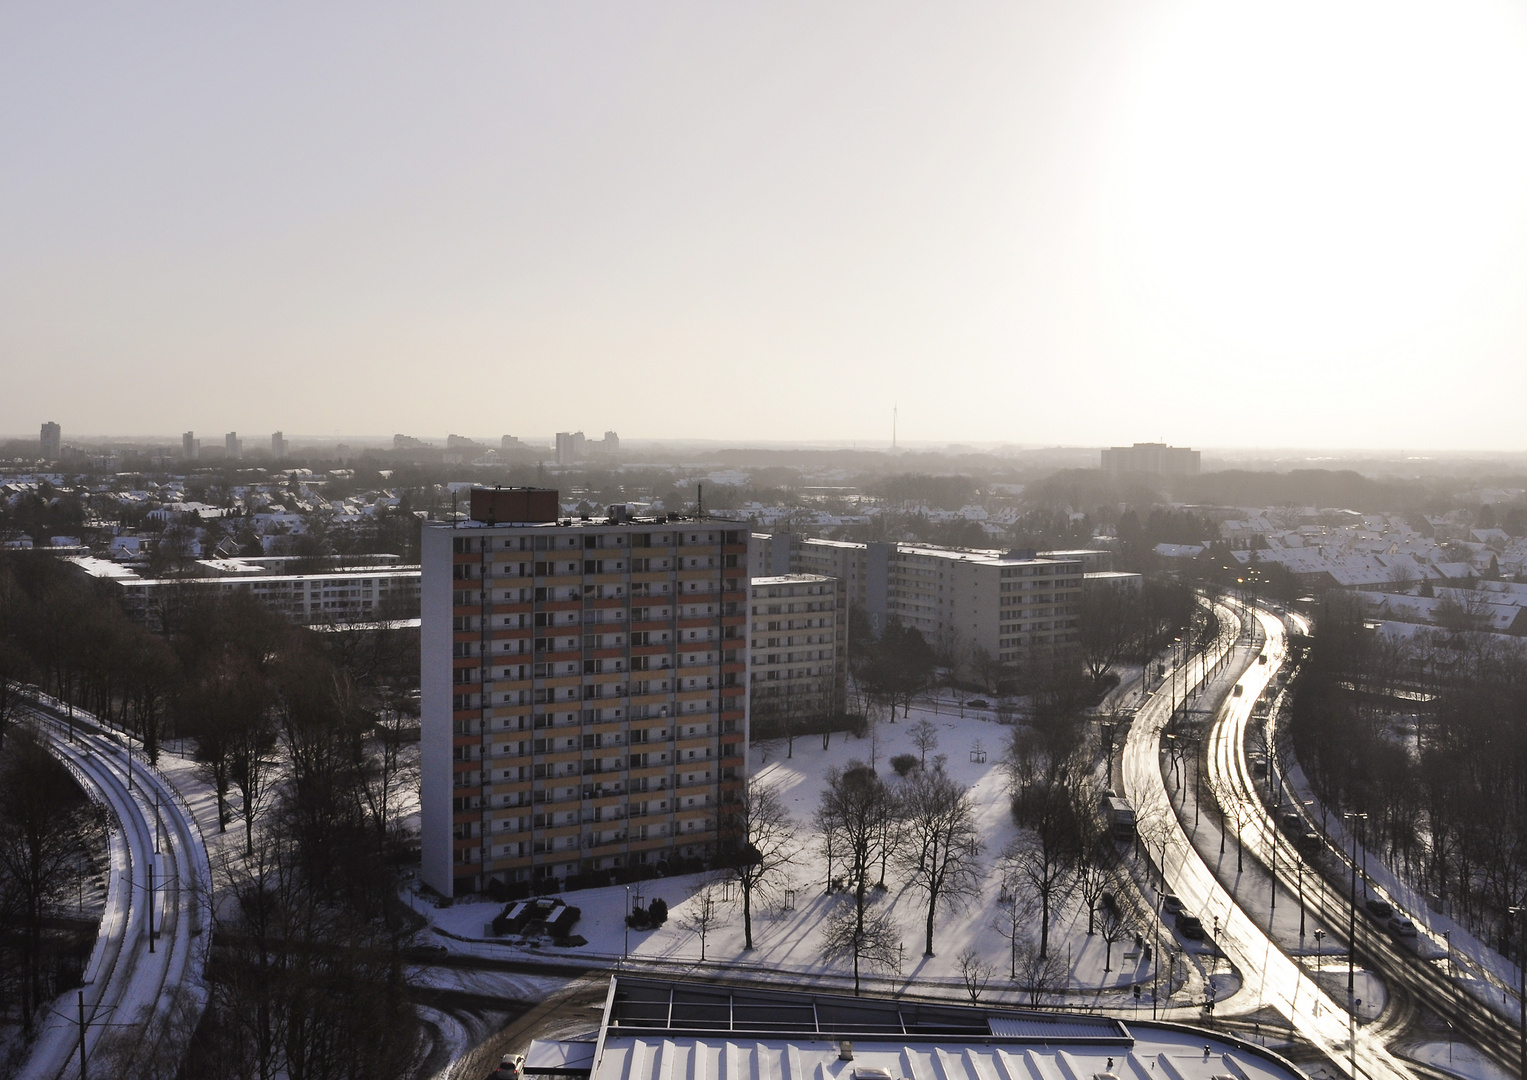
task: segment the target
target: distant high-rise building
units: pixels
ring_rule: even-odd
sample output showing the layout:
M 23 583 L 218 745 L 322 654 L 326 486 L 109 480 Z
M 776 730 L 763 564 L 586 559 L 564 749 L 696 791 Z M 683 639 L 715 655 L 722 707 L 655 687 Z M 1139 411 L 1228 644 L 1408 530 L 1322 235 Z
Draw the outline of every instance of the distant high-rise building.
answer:
M 225 453 L 228 458 L 238 458 L 242 456 L 242 440 L 238 437 L 236 432 L 228 432 L 225 436 Z
M 556 464 L 563 465 L 571 464 L 583 457 L 585 448 L 586 438 L 582 431 L 576 432 L 556 432 Z
M 199 449 L 199 441 L 195 439 L 193 431 L 186 431 L 182 437 L 182 458 L 186 460 L 193 460 L 198 457 Z
M 511 435 L 504 435 L 501 439 L 501 451 L 506 451 L 522 449 L 523 445 L 519 438 Z
M 43 459 L 51 461 L 56 460 L 61 456 L 61 426 L 54 422 L 46 422 L 41 425 L 40 444 L 40 454 Z
M 604 434 L 602 448 L 604 452 L 612 454 L 618 452 L 620 448 L 620 442 L 618 434 L 612 430 L 607 430 Z
M 1137 443 L 1130 447 L 1114 447 L 1101 450 L 1101 469 L 1109 474 L 1142 473 L 1166 476 L 1184 476 L 1197 475 L 1200 470 L 1200 452 L 1186 448 L 1173 447 L 1160 443 Z
M 278 459 L 285 457 L 287 447 L 287 443 L 282 432 L 278 431 L 271 435 L 271 452 L 274 457 Z

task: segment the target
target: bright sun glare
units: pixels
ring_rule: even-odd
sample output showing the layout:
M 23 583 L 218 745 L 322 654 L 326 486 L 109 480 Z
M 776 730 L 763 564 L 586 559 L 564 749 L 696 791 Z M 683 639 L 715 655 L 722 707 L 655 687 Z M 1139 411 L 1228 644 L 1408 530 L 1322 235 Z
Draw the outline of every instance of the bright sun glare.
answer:
M 1496 272 L 1519 235 L 1527 193 L 1527 40 L 1521 15 L 1506 5 L 1489 3 L 1244 5 L 1210 1 L 1185 8 L 1160 37 L 1143 68 L 1131 74 L 1125 184 L 1126 219 L 1147 276 L 1166 303 L 1220 338 L 1272 355 L 1332 358 L 1390 344 L 1459 317 L 1470 292 Z

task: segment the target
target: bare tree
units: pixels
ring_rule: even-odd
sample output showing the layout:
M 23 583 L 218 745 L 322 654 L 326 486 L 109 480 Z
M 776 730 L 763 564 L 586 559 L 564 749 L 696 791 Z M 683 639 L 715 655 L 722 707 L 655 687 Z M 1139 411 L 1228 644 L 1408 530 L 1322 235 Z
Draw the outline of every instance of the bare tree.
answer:
M 794 819 L 774 788 L 756 776 L 749 776 L 736 801 L 723 807 L 723 835 L 725 874 L 738 884 L 744 919 L 745 949 L 753 949 L 751 912 L 755 896 L 767 892 L 786 868 L 793 863 L 800 850 L 799 833 Z
M 1087 845 L 1082 848 L 1078 860 L 1076 878 L 1078 890 L 1088 909 L 1088 927 L 1087 934 L 1091 937 L 1095 932 L 1095 919 L 1099 900 L 1106 890 L 1109 877 L 1098 846 Z
M 927 753 L 938 748 L 938 739 L 937 726 L 927 718 L 923 717 L 908 729 L 914 746 L 918 749 L 920 756 L 920 763 L 925 769 L 927 762 Z
M 991 693 L 1003 672 L 1003 666 L 997 658 L 982 645 L 977 644 L 971 647 L 969 663 L 972 671 L 984 691 Z
M 691 896 L 691 903 L 686 906 L 685 912 L 678 921 L 679 927 L 698 936 L 701 945 L 700 960 L 705 961 L 708 935 L 720 922 L 719 905 L 715 896 L 715 887 L 713 882 L 707 882 L 699 886 Z
M 1116 908 L 1110 906 L 1105 908 L 1100 921 L 1100 932 L 1105 942 L 1105 972 L 1111 970 L 1111 950 L 1113 945 L 1129 932 L 1129 928 Z
M 34 731 L 18 726 L 7 741 L 0 763 L 0 908 L 10 908 L 7 929 L 19 938 L 21 957 L 21 1015 L 24 1028 L 30 1032 L 37 1009 L 48 994 L 43 969 L 45 928 L 64 898 L 71 895 L 87 869 L 91 847 L 103 843 L 101 819 L 64 766 L 54 759 Z
M 955 908 L 979 893 L 980 843 L 969 789 L 959 786 L 940 768 L 918 770 L 900 784 L 905 837 L 900 849 L 900 863 L 911 881 L 927 898 L 925 929 L 925 956 L 933 956 L 936 913 L 940 900 Z
M 822 943 L 824 957 L 830 961 L 851 959 L 854 971 L 854 991 L 856 996 L 860 993 L 862 965 L 874 965 L 888 969 L 895 966 L 901 950 L 901 942 L 894 923 L 884 911 L 865 912 L 854 906 L 839 904 L 828 916 L 825 922 Z
M 1137 606 L 1133 593 L 1113 584 L 1092 584 L 1083 589 L 1077 625 L 1078 637 L 1089 674 L 1095 685 L 1101 682 L 1111 667 L 1120 662 L 1136 634 Z
M 1031 941 L 1025 940 L 1017 947 L 1017 979 L 1029 996 L 1031 1006 L 1038 1007 L 1047 1003 L 1063 989 L 1068 979 L 1068 973 L 1061 957 L 1041 952 Z
M 973 1005 L 979 1004 L 980 996 L 995 973 L 995 966 L 986 960 L 983 953 L 972 945 L 965 950 L 958 956 L 958 966 L 965 989 Z
M 844 930 L 839 917 L 824 941 L 824 953 L 830 958 L 853 956 L 856 994 L 859 988 L 861 958 L 878 959 L 881 944 L 895 935 L 866 916 L 872 870 L 881 860 L 889 832 L 886 819 L 894 815 L 894 800 L 888 788 L 870 768 L 861 762 L 851 762 L 844 770 L 830 770 L 815 823 L 827 849 L 837 860 L 854 901 Z
M 1027 889 L 1027 879 L 1019 870 L 1016 863 L 1005 860 L 999 863 L 1000 880 L 998 902 L 1000 914 L 994 917 L 991 926 L 1010 944 L 1010 977 L 1016 980 L 1018 976 L 1018 962 L 1020 946 L 1028 943 L 1027 930 L 1038 907 L 1038 898 Z
M 1026 880 L 1039 898 L 1041 908 L 1039 948 L 1042 954 L 1048 954 L 1048 933 L 1053 901 L 1070 879 L 1077 861 L 1078 841 L 1070 801 L 1057 789 L 1043 789 L 1042 794 L 1031 794 L 1026 800 L 1026 813 L 1015 815 L 1026 828 L 1004 851 L 1002 860 Z

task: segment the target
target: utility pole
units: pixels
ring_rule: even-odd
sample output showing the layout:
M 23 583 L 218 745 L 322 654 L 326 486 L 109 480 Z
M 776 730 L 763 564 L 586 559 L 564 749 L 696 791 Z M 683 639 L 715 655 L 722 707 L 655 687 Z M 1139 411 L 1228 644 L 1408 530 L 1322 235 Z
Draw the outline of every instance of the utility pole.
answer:
M 79 1031 L 78 1040 L 78 1047 L 80 1062 L 80 1080 L 86 1080 L 87 1074 L 85 1035 L 86 1028 L 84 998 L 82 989 L 77 994 Z
M 148 862 L 148 904 L 147 909 L 149 928 L 149 953 L 155 953 L 154 903 L 155 890 L 154 875 L 154 867 L 152 861 Z
M 1366 820 L 1366 813 L 1347 812 L 1343 815 L 1349 822 L 1349 826 L 1352 830 L 1351 867 L 1351 883 L 1349 895 L 1349 917 L 1348 980 L 1349 1008 L 1355 988 L 1354 956 L 1355 952 L 1355 906 L 1357 871 L 1357 843 L 1356 824 L 1357 820 Z M 1527 1080 L 1527 1075 L 1522 1079 Z
M 1527 1080 L 1527 955 L 1523 954 L 1527 946 L 1527 927 L 1523 927 L 1521 918 L 1527 911 L 1527 907 L 1514 906 L 1507 909 L 1508 913 L 1518 920 L 1518 953 L 1520 1017 L 1519 1032 L 1519 1072 L 1522 1080 Z

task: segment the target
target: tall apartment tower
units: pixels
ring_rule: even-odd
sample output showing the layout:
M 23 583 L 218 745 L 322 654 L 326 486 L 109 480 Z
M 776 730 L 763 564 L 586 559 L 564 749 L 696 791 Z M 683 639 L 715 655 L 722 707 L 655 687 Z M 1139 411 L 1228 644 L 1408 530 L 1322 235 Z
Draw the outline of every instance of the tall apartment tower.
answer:
M 280 459 L 284 457 L 286 453 L 287 444 L 283 432 L 277 431 L 271 435 L 271 452 L 273 457 Z
M 228 458 L 233 459 L 242 457 L 243 440 L 238 437 L 237 432 L 228 432 L 225 436 L 225 453 Z
M 586 438 L 582 431 L 576 432 L 557 432 L 555 438 L 555 459 L 557 464 L 562 465 L 572 464 L 582 458 L 585 452 Z
M 182 458 L 186 460 L 193 460 L 197 458 L 199 454 L 199 441 L 194 438 L 194 431 L 185 431 L 182 437 Z
M 540 886 L 601 884 L 711 858 L 728 840 L 727 811 L 744 779 L 748 730 L 747 571 L 748 531 L 734 523 L 696 518 L 629 519 L 618 506 L 604 519 L 558 521 L 558 492 L 540 489 L 473 490 L 469 521 L 423 526 L 421 587 L 422 867 L 424 881 L 447 897 L 499 886 L 516 895 Z
M 61 426 L 55 422 L 45 422 L 41 425 L 40 440 L 40 455 L 44 460 L 53 461 L 59 459 L 61 455 Z

